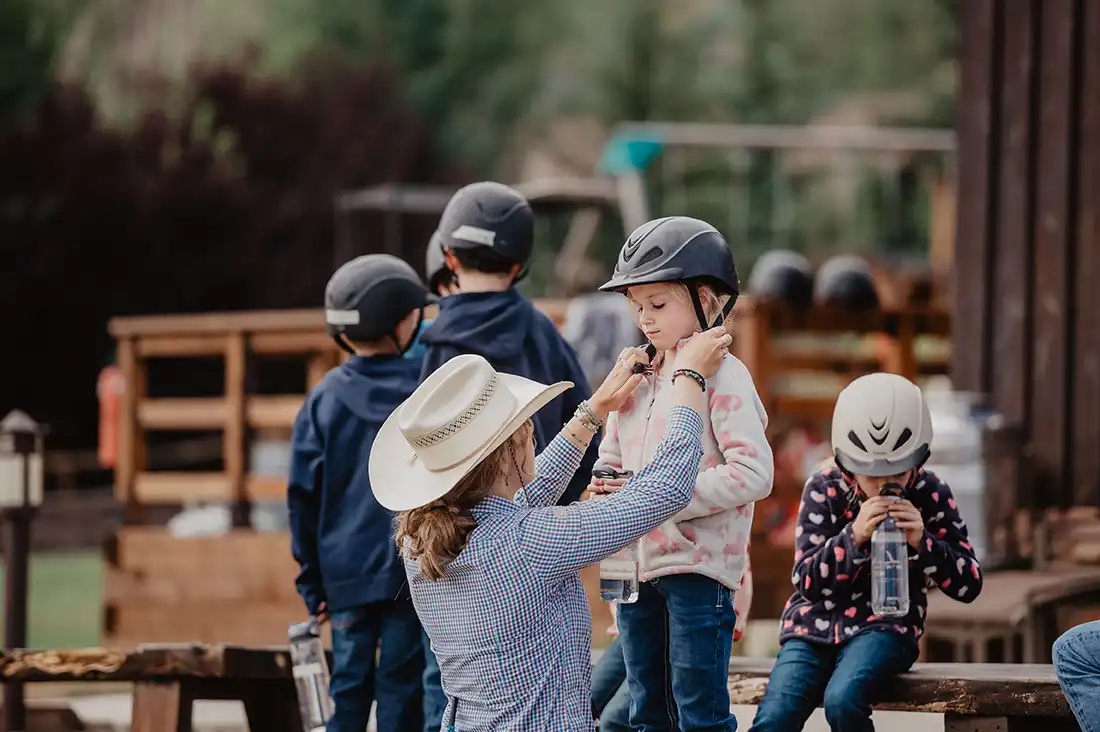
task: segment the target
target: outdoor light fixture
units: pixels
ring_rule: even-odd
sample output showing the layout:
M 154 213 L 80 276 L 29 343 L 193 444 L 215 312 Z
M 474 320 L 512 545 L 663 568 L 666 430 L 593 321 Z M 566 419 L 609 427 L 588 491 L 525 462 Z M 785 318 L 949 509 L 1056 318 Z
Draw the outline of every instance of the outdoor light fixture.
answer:
M 14 409 L 0 423 L 0 510 L 16 508 L 37 507 L 42 503 L 44 478 L 43 473 L 43 446 L 42 433 L 38 424 L 26 414 Z

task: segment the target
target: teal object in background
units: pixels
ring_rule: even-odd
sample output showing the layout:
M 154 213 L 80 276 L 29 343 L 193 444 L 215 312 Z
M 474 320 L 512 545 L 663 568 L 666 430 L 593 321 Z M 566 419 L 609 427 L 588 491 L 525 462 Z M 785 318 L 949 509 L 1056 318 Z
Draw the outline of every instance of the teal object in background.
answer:
M 425 318 L 415 336 L 413 345 L 404 353 L 404 358 L 422 358 L 426 352 L 426 347 L 420 342 L 420 337 L 423 332 L 433 321 Z
M 615 134 L 604 147 L 599 165 L 600 171 L 605 174 L 616 175 L 645 169 L 664 148 L 664 142 L 657 136 L 641 136 L 624 134 L 620 132 Z

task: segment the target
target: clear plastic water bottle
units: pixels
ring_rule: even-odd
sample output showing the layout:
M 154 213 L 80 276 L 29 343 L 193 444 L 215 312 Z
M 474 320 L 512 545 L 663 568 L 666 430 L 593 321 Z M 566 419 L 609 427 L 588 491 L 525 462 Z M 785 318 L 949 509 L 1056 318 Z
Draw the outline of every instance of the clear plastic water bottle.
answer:
M 908 546 L 904 532 L 897 528 L 893 519 L 888 517 L 881 522 L 872 535 L 872 594 L 871 600 L 873 614 L 882 617 L 903 617 L 908 615 L 910 607 L 908 553 Z M 896 484 L 887 484 L 880 493 L 894 500 L 900 499 L 901 487 Z
M 639 595 L 639 573 L 637 543 L 636 541 L 600 562 L 600 601 L 623 604 L 635 603 Z M 633 475 L 633 471 L 621 471 L 598 464 L 593 470 L 593 478 L 606 480 L 617 479 L 628 479 Z M 591 500 L 605 500 L 606 496 L 596 495 Z
M 333 703 L 329 694 L 330 674 L 318 623 L 312 616 L 309 620 L 291 625 L 288 632 L 293 674 L 304 732 L 323 732 L 333 713 Z

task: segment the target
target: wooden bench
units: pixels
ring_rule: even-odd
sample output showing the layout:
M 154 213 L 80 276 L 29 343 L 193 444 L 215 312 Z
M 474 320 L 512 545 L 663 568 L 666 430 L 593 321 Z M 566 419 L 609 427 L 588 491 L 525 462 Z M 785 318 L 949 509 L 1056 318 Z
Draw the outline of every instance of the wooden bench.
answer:
M 60 651 L 11 651 L 0 656 L 0 681 L 6 683 L 114 681 L 134 683 L 132 732 L 190 732 L 193 701 L 199 700 L 242 700 L 250 728 L 255 732 L 302 732 L 287 649 L 207 645 L 154 645 L 127 652 L 104 649 Z M 913 671 L 889 683 L 875 702 L 876 709 L 945 714 L 945 732 L 1038 730 L 1060 732 L 1078 729 L 1050 665 L 918 664 Z M 772 659 L 735 658 L 730 665 L 729 686 L 732 704 L 755 705 L 761 700 L 773 663 Z
M 1050 665 L 1000 664 L 918 664 L 908 673 L 894 679 L 883 689 L 873 705 L 880 710 L 944 714 L 945 732 L 1017 732 L 1025 730 L 1048 732 L 1080 731 Z M 756 705 L 762 699 L 773 664 L 773 659 L 736 658 L 731 661 L 729 680 L 731 704 Z

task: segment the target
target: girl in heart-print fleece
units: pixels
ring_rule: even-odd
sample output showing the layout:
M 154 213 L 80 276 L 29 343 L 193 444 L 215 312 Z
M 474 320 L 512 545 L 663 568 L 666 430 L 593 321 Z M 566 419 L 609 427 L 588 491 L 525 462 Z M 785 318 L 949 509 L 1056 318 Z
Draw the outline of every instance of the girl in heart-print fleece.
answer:
M 772 452 L 765 435 L 767 416 L 746 366 L 734 356 L 726 355 L 715 376 L 707 380 L 707 412 L 704 416 L 703 456 L 693 498 L 687 508 L 638 541 L 639 569 L 644 582 L 668 575 L 693 573 L 706 576 L 736 592 L 746 567 L 746 554 L 753 516 L 753 502 L 767 497 L 771 493 L 774 469 Z M 600 460 L 614 467 L 637 471 L 653 459 L 663 433 L 672 398 L 671 380 L 665 373 L 649 374 L 622 409 L 609 415 L 599 453 Z M 666 361 L 672 363 L 674 351 L 666 352 Z
M 905 496 L 920 512 L 926 528 L 917 549 L 909 548 L 911 603 L 907 618 L 885 618 L 873 615 L 871 608 L 870 545 L 856 546 L 851 527 L 859 505 L 858 489 L 849 483 L 835 465 L 812 475 L 804 489 L 796 532 L 794 567 L 791 580 L 795 590 L 782 612 L 780 643 L 794 637 L 825 644 L 841 644 L 862 632 L 884 630 L 904 636 L 915 644 L 924 632 L 928 588 L 935 586 L 948 596 L 962 602 L 972 602 L 982 589 L 982 572 L 968 538 L 967 530 L 949 487 L 931 471 L 921 470 Z

